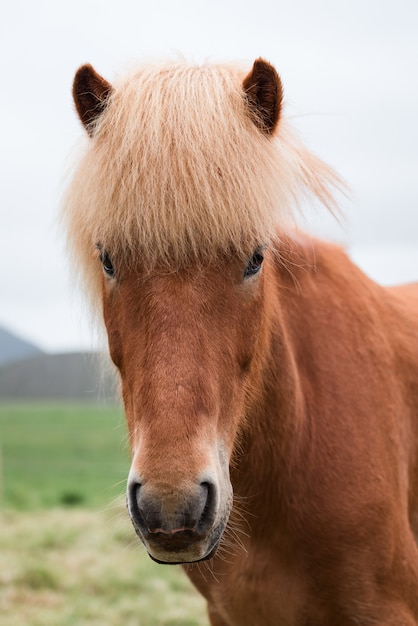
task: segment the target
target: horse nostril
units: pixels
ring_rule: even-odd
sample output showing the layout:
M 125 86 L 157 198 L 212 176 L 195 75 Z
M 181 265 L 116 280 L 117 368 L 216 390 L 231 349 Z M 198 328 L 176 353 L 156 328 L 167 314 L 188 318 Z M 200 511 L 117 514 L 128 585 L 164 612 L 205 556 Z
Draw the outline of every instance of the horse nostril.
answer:
M 200 484 L 201 503 L 203 503 L 203 507 L 201 511 L 200 517 L 197 521 L 197 525 L 196 530 L 199 532 L 205 532 L 212 526 L 216 513 L 216 486 L 211 482 L 205 481 Z
M 127 499 L 128 509 L 131 516 L 135 523 L 142 527 L 143 524 L 143 519 L 140 510 L 139 502 L 140 496 L 140 490 L 142 486 L 139 482 L 132 481 L 128 483 L 127 495 Z
M 135 482 L 133 482 L 128 484 L 128 497 L 129 503 L 131 506 L 136 504 L 137 506 L 137 501 L 141 487 L 141 483 Z

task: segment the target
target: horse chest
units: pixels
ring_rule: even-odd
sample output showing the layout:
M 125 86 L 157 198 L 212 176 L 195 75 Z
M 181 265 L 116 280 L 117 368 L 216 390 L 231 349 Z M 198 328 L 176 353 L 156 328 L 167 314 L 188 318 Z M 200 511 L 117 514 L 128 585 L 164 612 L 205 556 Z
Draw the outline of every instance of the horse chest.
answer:
M 200 571 L 187 572 L 192 581 L 208 601 L 208 608 L 212 626 L 304 626 L 305 609 L 308 599 L 304 577 L 294 568 L 278 563 L 271 552 L 244 555 L 232 564 L 217 558 L 211 572 L 205 571 L 202 576 Z

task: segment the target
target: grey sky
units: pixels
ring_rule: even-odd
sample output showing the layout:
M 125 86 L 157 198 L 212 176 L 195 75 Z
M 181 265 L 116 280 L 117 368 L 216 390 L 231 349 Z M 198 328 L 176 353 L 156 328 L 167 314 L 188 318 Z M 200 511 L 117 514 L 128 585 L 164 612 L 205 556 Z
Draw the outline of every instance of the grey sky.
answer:
M 352 200 L 342 202 L 347 220 L 343 230 L 319 211 L 310 214 L 308 228 L 346 244 L 364 268 L 383 283 L 418 278 L 418 4 L 416 0 L 347 0 L 237 1 L 155 0 L 151 2 L 74 0 L 70 2 L 16 0 L 2 9 L 0 55 L 2 86 L 1 108 L 0 249 L 3 270 L 0 281 L 0 322 L 50 350 L 88 348 L 91 334 L 80 298 L 72 288 L 62 240 L 56 221 L 68 156 L 82 130 L 76 118 L 70 95 L 72 78 L 78 65 L 87 61 L 109 79 L 137 58 L 173 55 L 179 52 L 191 60 L 248 59 L 249 68 L 254 57 L 263 56 L 275 64 L 284 81 L 287 112 L 310 147 L 338 170 L 352 188 Z

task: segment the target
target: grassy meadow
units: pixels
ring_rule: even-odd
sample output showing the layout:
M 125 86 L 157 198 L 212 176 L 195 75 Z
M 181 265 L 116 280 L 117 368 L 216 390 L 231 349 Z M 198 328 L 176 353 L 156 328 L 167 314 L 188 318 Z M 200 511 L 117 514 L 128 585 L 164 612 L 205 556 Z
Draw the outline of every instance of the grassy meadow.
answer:
M 28 404 L 0 405 L 0 464 L 1 478 L 0 493 L 2 508 L 12 507 L 22 510 L 63 505 L 68 506 L 80 504 L 90 507 L 105 506 L 116 497 L 123 494 L 129 463 L 129 456 L 123 412 L 119 407 L 108 407 L 92 405 Z
M 123 493 L 129 465 L 129 456 L 123 414 L 119 408 L 57 404 L 0 404 L 0 622 L 2 626 L 123 626 L 207 626 L 205 605 L 179 568 L 154 564 L 147 556 L 132 528 L 125 509 Z

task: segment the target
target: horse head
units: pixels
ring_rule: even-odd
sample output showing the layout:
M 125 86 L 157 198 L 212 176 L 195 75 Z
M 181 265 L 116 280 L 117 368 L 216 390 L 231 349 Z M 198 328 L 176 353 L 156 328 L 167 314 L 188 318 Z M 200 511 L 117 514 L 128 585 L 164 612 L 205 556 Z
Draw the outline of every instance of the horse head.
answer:
M 143 259 L 133 258 L 126 262 L 117 251 L 97 241 L 97 262 L 102 264 L 102 293 L 103 311 L 111 357 L 120 374 L 132 450 L 132 463 L 128 478 L 127 497 L 128 509 L 136 531 L 154 560 L 167 563 L 194 562 L 211 557 L 217 548 L 228 521 L 233 499 L 229 467 L 244 420 L 258 364 L 256 356 L 260 345 L 263 291 L 263 242 L 259 242 L 247 258 L 230 250 L 220 250 L 209 260 L 197 259 L 176 270 L 157 263 L 150 271 Z M 280 117 L 281 83 L 276 71 L 266 62 L 258 60 L 242 84 L 242 95 L 247 103 L 248 116 L 259 132 L 267 136 L 273 133 Z M 73 92 L 78 113 L 90 136 L 94 139 L 95 128 L 112 94 L 112 87 L 89 66 L 83 66 L 76 75 Z

